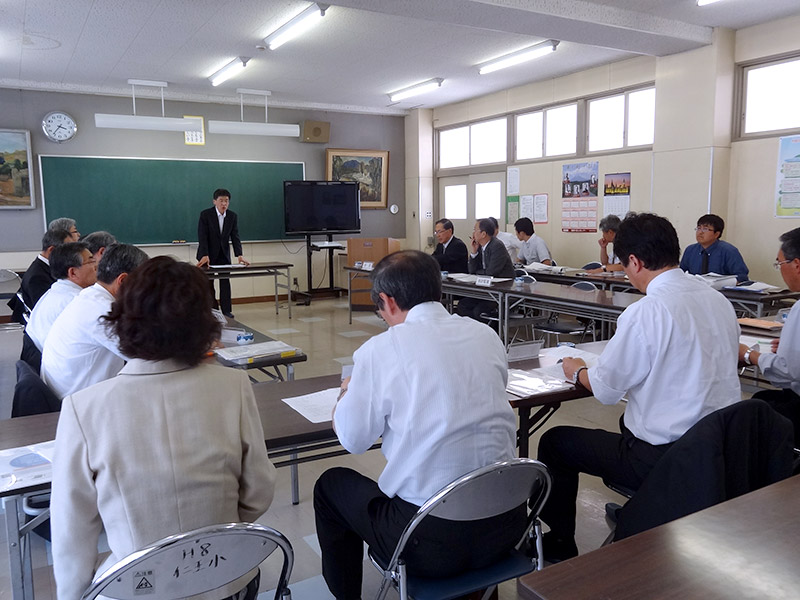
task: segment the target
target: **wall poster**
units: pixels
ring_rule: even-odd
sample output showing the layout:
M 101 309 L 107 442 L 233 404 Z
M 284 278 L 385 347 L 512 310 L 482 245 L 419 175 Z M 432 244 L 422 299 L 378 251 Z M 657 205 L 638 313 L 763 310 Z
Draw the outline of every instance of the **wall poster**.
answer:
M 597 214 L 598 204 L 597 200 L 599 173 L 599 161 L 590 163 L 584 163 L 566 164 L 562 166 L 562 204 L 561 219 L 563 232 L 597 232 Z
M 775 216 L 780 218 L 800 216 L 800 136 L 789 136 L 779 138 L 779 151 L 776 181 L 775 204 Z
M 603 217 L 613 214 L 623 219 L 630 210 L 630 201 L 631 173 L 621 173 L 605 174 L 604 179 L 604 192 Z

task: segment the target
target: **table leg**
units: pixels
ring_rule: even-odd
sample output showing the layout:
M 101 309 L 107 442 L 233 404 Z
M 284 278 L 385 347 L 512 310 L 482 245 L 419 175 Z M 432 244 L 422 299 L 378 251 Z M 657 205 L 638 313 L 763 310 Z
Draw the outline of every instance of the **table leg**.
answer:
M 294 379 L 294 368 L 292 364 L 288 364 L 287 366 L 286 364 L 287 370 L 287 380 L 289 381 L 293 381 Z
M 297 506 L 299 503 L 299 480 L 298 465 L 293 463 L 290 467 L 291 488 L 292 504 Z M 290 455 L 291 460 L 297 459 L 298 455 L 294 453 Z
M 292 291 L 291 287 L 292 283 L 291 274 L 291 267 L 286 267 L 287 287 L 287 297 L 288 315 L 290 320 L 292 317 Z M 277 287 L 276 292 L 277 294 Z
M 275 303 L 275 307 L 276 315 L 280 314 L 279 313 L 279 298 L 278 275 L 278 271 L 276 270 L 273 276 L 274 280 Z M 291 304 L 289 301 L 289 307 Z
M 349 324 L 352 324 L 352 282 L 355 277 L 355 273 L 349 273 L 348 278 L 348 298 L 349 320 Z
M 13 600 L 33 600 L 32 579 L 32 574 L 30 570 L 30 564 L 24 565 L 26 555 L 29 556 L 30 550 L 28 546 L 27 552 L 23 549 L 20 534 L 20 496 L 10 496 L 3 498 L 3 504 L 5 515 L 6 531 L 8 550 L 10 581 Z
M 520 458 L 529 458 L 529 439 L 530 417 L 530 408 L 519 408 L 519 428 L 517 434 L 518 453 Z

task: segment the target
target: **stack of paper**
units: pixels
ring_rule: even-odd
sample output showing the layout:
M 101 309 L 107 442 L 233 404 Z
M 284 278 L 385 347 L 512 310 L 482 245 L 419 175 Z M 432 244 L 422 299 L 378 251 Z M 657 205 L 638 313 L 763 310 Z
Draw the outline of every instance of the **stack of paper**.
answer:
M 570 389 L 573 385 L 565 380 L 561 364 L 548 367 L 527 370 L 509 369 L 507 391 L 512 394 L 522 398 L 553 391 Z
M 28 446 L 8 449 L 0 451 L 0 490 L 11 490 L 36 484 L 50 482 L 52 475 L 52 462 L 54 446 L 54 440 Z
M 723 289 L 752 292 L 755 293 L 765 293 L 779 291 L 780 288 L 763 282 L 753 281 L 749 283 L 738 285 L 725 286 Z
M 282 400 L 284 402 L 312 423 L 320 423 L 330 421 L 333 409 L 336 404 L 340 392 L 340 388 L 331 388 L 321 391 L 301 396 L 286 398 Z
M 298 349 L 287 344 L 281 341 L 276 340 L 274 341 L 264 342 L 248 345 L 225 348 L 215 350 L 216 354 L 223 359 L 238 364 L 248 364 L 253 362 L 258 359 L 273 356 L 287 357 L 296 355 Z
M 566 267 L 558 266 L 546 265 L 542 263 L 537 262 L 533 262 L 525 266 L 524 269 L 529 272 L 549 272 L 559 274 L 563 274 L 567 269 Z

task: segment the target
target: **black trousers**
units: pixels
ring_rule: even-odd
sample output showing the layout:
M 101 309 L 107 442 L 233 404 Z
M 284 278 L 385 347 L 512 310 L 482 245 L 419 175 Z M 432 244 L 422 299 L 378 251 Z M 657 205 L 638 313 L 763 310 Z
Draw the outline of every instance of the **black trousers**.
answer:
M 459 297 L 456 313 L 461 316 L 469 317 L 482 322 L 487 322 L 479 316 L 483 313 L 491 313 L 497 311 L 497 302 L 490 300 L 481 300 L 476 298 L 466 297 Z
M 350 469 L 334 468 L 324 472 L 315 485 L 314 500 L 316 527 L 322 553 L 322 573 L 331 592 L 338 600 L 361 599 L 363 567 L 363 541 L 382 560 L 388 563 L 404 529 L 419 507 L 396 497 L 390 498 L 381 492 L 376 482 Z M 478 521 L 458 522 L 429 517 L 415 532 L 404 553 L 408 572 L 422 577 L 443 577 L 487 565 L 496 561 L 519 541 L 524 532 L 527 518 L 526 507 L 522 505 L 516 509 L 495 517 Z
M 621 417 L 620 422 L 621 434 L 606 431 L 567 426 L 554 427 L 543 434 L 538 447 L 538 459 L 549 468 L 552 479 L 551 493 L 541 513 L 541 519 L 546 523 L 557 538 L 568 540 L 574 538 L 579 473 L 585 473 L 603 478 L 634 490 L 638 489 L 651 469 L 672 444 L 652 445 L 635 437 L 624 425 Z
M 764 390 L 756 393 L 751 397 L 763 400 L 779 413 L 789 419 L 794 424 L 794 433 L 795 447 L 800 447 L 800 397 L 790 388 L 778 390 Z
M 217 302 L 215 292 L 214 283 L 214 279 L 209 279 L 210 291 L 211 295 L 214 300 L 214 306 L 219 308 L 224 313 L 231 313 L 232 311 L 231 289 L 230 280 L 228 279 L 218 279 L 219 287 L 219 302 Z

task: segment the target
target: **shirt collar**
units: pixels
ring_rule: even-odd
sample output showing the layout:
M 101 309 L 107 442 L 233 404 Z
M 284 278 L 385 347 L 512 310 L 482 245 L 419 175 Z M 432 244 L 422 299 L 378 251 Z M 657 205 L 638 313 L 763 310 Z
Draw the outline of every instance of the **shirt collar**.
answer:
M 89 290 L 93 290 L 100 295 L 110 298 L 112 302 L 115 300 L 114 295 L 99 283 L 101 282 L 97 282 L 90 287 L 84 289 Z
M 719 244 L 720 240 L 721 241 L 718 237 L 718 239 L 714 241 L 711 245 L 704 249 L 701 244 L 700 247 L 701 254 L 703 250 L 710 254 Z
M 40 254 L 36 256 L 38 257 L 37 258 L 44 263 L 49 266 L 49 259 Z
M 83 289 L 76 283 L 68 279 L 59 279 L 54 283 L 54 287 L 56 285 L 62 286 L 68 288 L 74 288 L 79 292 Z
M 215 210 L 217 214 L 218 218 L 221 217 L 223 217 L 223 219 L 225 215 L 224 215 L 218 211 L 220 210 L 215 207 Z M 227 214 L 227 210 L 226 213 L 224 214 Z
M 405 322 L 418 322 L 435 317 L 447 316 L 449 314 L 440 302 L 435 302 L 431 301 L 416 305 L 410 309 L 406 316 Z
M 678 279 L 687 277 L 687 274 L 679 268 L 675 267 L 660 274 L 651 280 L 648 285 L 646 294 L 649 295 L 654 291 L 658 290 L 660 287 L 669 285 L 673 281 Z
M 175 372 L 192 368 L 180 361 L 173 359 L 168 359 L 159 361 L 155 361 L 133 358 L 121 369 L 119 375 L 141 375 L 158 374 Z

